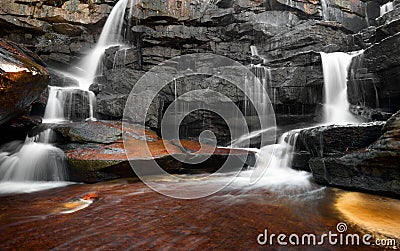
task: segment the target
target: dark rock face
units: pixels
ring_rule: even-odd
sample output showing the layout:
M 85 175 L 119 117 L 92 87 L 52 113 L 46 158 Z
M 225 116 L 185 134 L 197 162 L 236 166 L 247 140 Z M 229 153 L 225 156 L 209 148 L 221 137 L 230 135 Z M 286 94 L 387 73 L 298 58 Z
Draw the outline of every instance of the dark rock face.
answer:
M 377 19 L 379 26 L 367 28 L 354 37 L 360 41 L 359 45 L 365 49 L 364 53 L 354 60 L 349 70 L 348 94 L 350 103 L 363 107 L 367 107 L 393 113 L 400 109 L 399 96 L 400 91 L 397 83 L 400 81 L 399 68 L 400 70 L 400 61 L 398 45 L 400 41 L 400 21 L 399 16 L 400 8 L 400 4 L 395 4 L 394 10 L 387 13 Z
M 29 110 L 30 105 L 37 99 L 45 89 L 49 80 L 49 72 L 45 69 L 44 64 L 39 58 L 27 49 L 12 42 L 8 42 L 4 40 L 0 40 L 0 124 L 18 116 Z
M 378 139 L 381 134 L 382 127 L 386 122 L 373 122 L 371 123 L 367 123 L 356 125 L 346 125 L 342 126 L 338 125 L 333 125 L 317 127 L 302 130 L 299 135 L 298 143 L 306 148 L 306 150 L 310 153 L 312 157 L 320 157 L 332 154 L 350 151 L 366 147 Z
M 297 116 L 296 120 L 304 120 L 312 116 L 317 120 L 322 97 L 323 80 L 321 64 L 318 52 L 347 51 L 355 49 L 353 38 L 348 34 L 366 27 L 366 13 L 375 8 L 359 0 L 349 2 L 333 0 L 328 1 L 329 13 L 323 13 L 322 2 L 317 0 L 299 1 L 261 1 L 257 0 L 199 1 L 153 1 L 143 0 L 138 2 L 130 22 L 131 27 L 127 27 L 126 41 L 129 47 L 119 48 L 115 47 L 107 49 L 103 62 L 103 75 L 90 88 L 96 93 L 98 102 L 97 111 L 101 118 L 112 119 L 121 119 L 123 107 L 131 88 L 144 72 L 163 61 L 176 56 L 192 53 L 213 53 L 226 56 L 245 65 L 261 63 L 271 73 L 266 78 L 267 91 L 279 116 L 290 116 L 281 121 L 290 120 L 293 116 Z M 15 41 L 31 46 L 46 62 L 56 66 L 71 67 L 93 46 L 99 35 L 101 27 L 116 1 L 86 1 L 70 0 L 57 2 L 47 1 L 31 4 L 9 1 L 0 10 L 3 30 L 7 37 Z M 54 82 L 62 82 L 66 85 L 73 84 L 67 80 L 56 77 Z M 250 46 L 256 46 L 259 55 L 252 55 Z M 368 19 L 377 17 L 370 13 Z M 375 6 L 376 11 L 380 6 Z M 325 21 L 321 21 L 325 15 Z
M 310 159 L 309 164 L 315 180 L 319 183 L 348 188 L 368 191 L 388 194 L 399 197 L 400 195 L 400 172 L 398 163 L 400 159 L 400 112 L 396 112 L 386 123 L 383 128 L 383 135 L 377 140 L 367 147 L 345 153 L 336 154 L 329 156 L 319 157 Z

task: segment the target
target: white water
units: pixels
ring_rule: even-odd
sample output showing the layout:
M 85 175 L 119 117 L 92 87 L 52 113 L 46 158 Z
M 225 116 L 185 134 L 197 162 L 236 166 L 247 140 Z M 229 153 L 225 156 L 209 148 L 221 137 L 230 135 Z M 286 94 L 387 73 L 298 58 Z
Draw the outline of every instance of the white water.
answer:
M 112 10 L 103 28 L 98 41 L 94 49 L 82 60 L 80 68 L 83 70 L 83 75 L 81 75 L 82 80 L 80 83 L 80 87 L 85 90 L 88 90 L 90 85 L 92 84 L 97 72 L 98 67 L 105 50 L 107 48 L 114 45 L 122 45 L 123 41 L 123 37 L 122 32 L 126 8 L 129 0 L 119 0 Z M 134 2 L 136 1 L 132 0 L 130 13 L 132 12 L 132 8 L 135 6 Z
M 84 109 L 87 106 L 87 116 L 86 120 L 96 120 L 94 116 L 95 98 L 94 93 L 90 91 L 86 91 L 78 88 L 70 87 L 65 88 L 59 87 L 49 86 L 49 96 L 44 115 L 43 123 L 63 123 L 75 120 L 74 119 L 74 111 L 83 109 L 78 105 L 82 105 Z
M 5 150 L 0 152 L 0 193 L 12 193 L 31 192 L 70 184 L 65 182 L 59 182 L 68 179 L 65 163 L 65 157 L 62 150 L 49 144 L 53 139 L 53 132 L 50 128 L 33 137 L 28 137 L 23 145 L 12 152 Z M 96 74 L 99 63 L 106 48 L 115 45 L 121 44 L 123 39 L 122 30 L 126 8 L 129 0 L 120 0 L 113 8 L 103 28 L 98 42 L 95 47 L 83 61 L 80 67 L 76 67 L 82 71 L 78 74 L 72 74 L 59 72 L 59 74 L 75 79 L 79 83 L 79 87 L 57 87 L 53 86 L 49 87 L 49 96 L 44 115 L 43 123 L 63 123 L 71 121 L 74 111 L 81 108 L 77 107 L 77 98 L 82 98 L 81 102 L 83 106 L 87 105 L 89 111 L 88 116 L 88 120 L 95 120 L 94 115 L 95 98 L 94 93 L 88 90 L 93 81 Z M 131 14 L 136 2 L 131 0 L 130 12 Z M 124 58 L 127 56 L 124 52 Z
M 389 2 L 381 6 L 380 7 L 380 16 L 382 16 L 387 13 L 393 10 L 394 4 L 393 6 L 393 2 Z
M 321 0 L 322 14 L 324 22 L 325 21 L 329 21 L 329 5 L 328 0 Z
M 30 142 L 25 142 L 21 147 L 14 152 L 10 152 L 4 151 L 0 152 L 0 194 L 21 193 L 25 193 L 38 191 L 68 185 L 72 183 L 64 181 L 68 179 L 65 158 L 63 151 L 49 144 Z
M 240 177 L 246 177 L 250 175 L 250 183 L 258 187 L 264 187 L 276 191 L 282 191 L 286 193 L 289 191 L 301 190 L 305 189 L 306 190 L 313 188 L 311 181 L 311 174 L 304 171 L 298 171 L 291 168 L 297 140 L 298 136 L 300 130 L 294 130 L 283 134 L 279 139 L 277 144 L 262 147 L 257 155 L 256 167 L 252 170 L 244 172 Z
M 255 46 L 250 46 L 252 56 L 259 56 L 257 47 Z
M 123 37 L 122 32 L 126 8 L 129 0 L 119 0 L 112 10 L 103 28 L 98 41 L 94 48 L 90 52 L 82 61 L 78 67 L 75 67 L 80 70 L 74 74 L 57 71 L 57 73 L 66 77 L 74 79 L 79 83 L 79 87 L 55 87 L 53 86 L 49 88 L 49 96 L 46 108 L 43 123 L 61 123 L 71 121 L 71 113 L 75 110 L 76 98 L 79 94 L 87 97 L 88 102 L 83 102 L 88 105 L 89 111 L 87 120 L 96 120 L 95 118 L 94 109 L 96 100 L 93 92 L 89 91 L 89 88 L 95 77 L 101 60 L 105 50 L 107 48 L 114 45 L 121 45 L 123 41 Z M 130 12 L 131 14 L 136 2 L 131 0 Z M 126 49 L 124 49 L 124 62 L 126 55 Z M 117 51 L 114 57 L 117 57 L 118 53 Z
M 349 111 L 350 104 L 349 104 L 347 96 L 347 77 L 348 69 L 352 60 L 352 58 L 358 54 L 351 55 L 343 52 L 325 53 L 321 52 L 324 81 L 324 118 L 323 122 L 327 124 L 340 124 L 355 123 L 359 122 Z

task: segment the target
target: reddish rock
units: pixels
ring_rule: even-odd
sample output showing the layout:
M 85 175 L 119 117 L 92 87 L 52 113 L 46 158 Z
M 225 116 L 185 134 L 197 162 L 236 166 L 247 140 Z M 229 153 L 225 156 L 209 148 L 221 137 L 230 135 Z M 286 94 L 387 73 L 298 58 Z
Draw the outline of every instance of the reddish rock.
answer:
M 21 114 L 30 106 L 32 102 L 39 98 L 41 94 L 47 86 L 49 79 L 49 74 L 40 58 L 27 49 L 16 44 L 16 43 L 0 40 L 0 124 L 1 124 Z
M 201 148 L 198 142 L 183 140 L 181 141 L 182 147 L 178 146 L 177 141 L 163 140 L 155 132 L 138 125 L 124 124 L 124 132 L 125 142 L 122 141 L 122 123 L 118 121 L 96 121 L 98 122 L 73 123 L 56 127 L 55 130 L 62 133 L 62 137 L 70 143 L 61 146 L 65 151 L 67 159 L 69 165 L 70 177 L 73 181 L 88 182 L 97 182 L 102 180 L 106 180 L 129 177 L 135 176 L 129 162 L 144 166 L 151 161 L 156 160 L 159 165 L 165 170 L 170 173 L 195 173 L 214 172 L 219 169 L 229 156 L 233 156 L 235 167 L 254 164 L 254 153 L 248 151 L 236 149 L 216 148 L 215 150 L 212 146 L 203 145 L 201 153 L 196 153 Z M 193 158 L 204 157 L 204 155 L 210 155 L 206 161 L 198 164 L 193 164 L 183 163 L 173 158 L 178 155 L 183 158 Z M 105 138 L 113 140 L 104 143 Z M 128 162 L 127 154 L 130 157 Z M 73 131 L 73 137 L 70 135 Z

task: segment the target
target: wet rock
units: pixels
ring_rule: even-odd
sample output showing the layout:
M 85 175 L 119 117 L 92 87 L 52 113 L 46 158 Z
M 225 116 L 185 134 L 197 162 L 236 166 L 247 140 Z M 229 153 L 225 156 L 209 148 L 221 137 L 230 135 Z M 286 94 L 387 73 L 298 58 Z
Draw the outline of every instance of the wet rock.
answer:
M 362 120 L 369 121 L 369 122 L 374 121 L 385 121 L 389 119 L 393 114 L 391 113 L 380 111 L 375 109 L 369 108 L 365 106 L 359 106 L 351 105 L 350 110 L 351 112 Z
M 172 173 L 196 173 L 213 172 L 219 169 L 228 157 L 232 155 L 237 165 L 254 165 L 255 160 L 254 153 L 248 151 L 223 149 L 203 148 L 201 153 L 195 154 L 200 148 L 199 142 L 185 141 L 181 142 L 183 148 L 177 146 L 176 142 L 169 140 L 162 140 L 155 132 L 138 125 L 124 124 L 126 138 L 124 144 L 122 141 L 122 123 L 119 121 L 99 121 L 97 122 L 75 123 L 64 125 L 54 125 L 52 129 L 61 134 L 64 139 L 59 141 L 59 145 L 65 152 L 69 166 L 70 177 L 73 181 L 88 182 L 95 182 L 125 177 L 131 177 L 135 176 L 129 163 L 145 167 L 150 161 L 155 160 L 166 171 Z M 210 158 L 204 162 L 199 164 L 188 164 L 182 163 L 173 158 L 172 155 L 188 156 L 186 158 L 201 157 L 205 154 L 210 155 Z M 150 160 L 147 151 L 147 146 L 151 154 Z M 127 157 L 128 152 L 129 160 Z
M 121 137 L 122 133 L 120 128 L 120 123 L 112 122 L 86 122 L 84 123 L 72 123 L 58 126 L 54 130 L 62 134 L 68 141 L 75 142 L 86 143 L 84 142 L 99 143 L 106 144 L 118 141 Z
M 396 112 L 400 107 L 400 89 L 397 83 L 399 82 L 400 78 L 400 48 L 396 45 L 400 43 L 400 33 L 396 33 L 395 35 L 389 36 L 367 48 L 365 51 L 351 67 L 351 76 L 349 83 L 349 95 L 351 104 L 368 106 L 372 108 L 380 108 L 387 112 Z
M 28 132 L 33 128 L 41 123 L 41 119 L 40 117 L 32 116 L 22 116 L 20 117 L 9 121 L 2 125 L 0 125 L 0 144 L 4 144 L 4 143 L 16 140 L 20 140 L 23 141 L 25 140 Z
M 49 85 L 51 86 L 64 87 L 75 87 L 79 86 L 79 82 L 77 80 L 70 77 L 66 76 L 62 73 L 53 70 L 49 70 L 51 78 L 50 81 Z
M 40 58 L 27 49 L 12 42 L 8 42 L 4 40 L 0 40 L 0 113 L 0 124 L 1 124 L 24 113 L 35 100 L 39 98 L 41 94 L 45 89 L 49 80 L 49 74 Z
M 301 130 L 298 139 L 298 143 L 300 144 L 300 148 L 304 149 L 305 147 L 312 157 L 319 157 L 335 153 L 351 151 L 366 147 L 375 141 L 380 137 L 382 128 L 385 122 L 373 122 L 371 123 L 367 123 L 352 125 L 334 125 L 315 127 Z
M 332 156 L 319 158 L 311 158 L 309 162 L 315 180 L 320 183 L 354 189 L 386 194 L 394 196 L 400 196 L 400 174 L 399 170 L 400 150 L 400 112 L 396 112 L 386 123 L 383 128 L 383 135 L 368 147 L 346 153 L 337 154 Z
M 69 24 L 70 23 L 56 23 L 52 25 L 53 30 L 58 33 L 70 36 L 78 36 L 82 34 L 85 30 L 83 27 Z

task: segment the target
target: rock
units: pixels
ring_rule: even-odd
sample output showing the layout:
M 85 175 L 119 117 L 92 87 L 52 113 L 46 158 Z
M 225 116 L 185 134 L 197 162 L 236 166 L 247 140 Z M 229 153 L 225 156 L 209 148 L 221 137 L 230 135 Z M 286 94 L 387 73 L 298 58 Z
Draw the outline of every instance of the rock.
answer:
M 58 146 L 64 150 L 66 155 L 69 166 L 69 176 L 73 181 L 84 182 L 95 182 L 126 177 L 131 177 L 135 176 L 129 162 L 136 165 L 147 166 L 149 160 L 145 150 L 148 146 L 152 156 L 163 169 L 171 173 L 195 173 L 214 172 L 220 168 L 228 156 L 232 155 L 237 165 L 254 165 L 255 159 L 253 152 L 231 149 L 223 149 L 203 148 L 201 154 L 192 154 L 200 149 L 200 143 L 185 140 L 181 141 L 183 148 L 177 146 L 177 142 L 172 140 L 162 140 L 155 132 L 138 125 L 128 124 L 124 124 L 126 140 L 122 143 L 122 123 L 119 121 L 99 121 L 95 122 L 88 122 L 74 123 L 62 125 L 58 124 L 49 126 L 59 134 Z M 182 163 L 172 157 L 172 155 L 178 155 L 189 158 L 197 157 L 201 157 L 205 154 L 211 155 L 209 159 L 202 163 L 198 164 L 192 164 Z M 145 129 L 145 136 L 141 135 Z M 128 151 L 129 161 L 126 154 Z M 168 145 L 168 151 L 165 149 Z M 46 129 L 42 128 L 38 131 Z M 38 133 L 37 129 L 34 133 Z
M 299 134 L 298 141 L 299 147 L 308 151 L 312 157 L 320 157 L 335 153 L 340 153 L 355 150 L 366 147 L 378 139 L 381 134 L 382 127 L 386 122 L 370 122 L 372 123 L 367 123 L 352 125 L 334 125 L 315 127 L 301 130 Z
M 400 89 L 397 84 L 400 79 L 400 48 L 396 45 L 400 43 L 400 32 L 393 35 L 389 36 L 367 48 L 363 54 L 359 56 L 357 60 L 353 62 L 350 71 L 351 77 L 348 84 L 349 101 L 355 105 L 367 106 L 373 108 L 379 108 L 386 112 L 396 112 L 400 107 Z
M 12 16 L 14 19 L 14 24 L 19 24 L 16 22 L 20 21 L 19 17 L 23 17 L 29 14 L 31 19 L 36 20 L 41 20 L 47 22 L 63 23 L 70 22 L 84 24 L 96 23 L 103 19 L 110 11 L 111 7 L 106 4 L 84 4 L 77 0 L 62 1 L 62 5 L 46 4 L 47 3 L 36 2 L 32 4 L 30 1 L 23 1 L 15 2 L 12 0 L 5 0 L 1 6 L 0 11 L 2 15 Z M 38 23 L 39 26 L 41 23 Z
M 64 87 L 77 87 L 79 86 L 79 82 L 77 80 L 67 76 L 64 74 L 60 72 L 53 70 L 49 70 L 51 78 L 50 81 L 49 85 L 51 86 Z
M 82 123 L 72 123 L 58 126 L 53 129 L 57 132 L 61 133 L 64 138 L 71 142 L 75 142 L 86 143 L 86 142 L 107 144 L 111 143 L 116 142 L 121 139 L 122 133 L 120 127 L 120 123 L 114 122 L 89 122 Z
M 9 121 L 2 125 L 0 125 L 0 144 L 3 144 L 12 141 L 17 140 L 24 141 L 26 138 L 28 132 L 33 128 L 41 123 L 41 119 L 40 117 L 32 116 L 22 116 L 20 117 Z
M 398 163 L 400 159 L 400 110 L 390 118 L 383 127 L 383 135 L 368 147 L 346 153 L 337 154 L 332 156 L 320 158 L 311 158 L 309 162 L 314 178 L 319 183 L 348 188 L 386 194 L 398 197 L 400 196 L 400 172 Z
M 400 178 L 398 166 L 397 164 L 400 158 L 400 154 L 388 151 L 377 151 L 373 150 L 364 152 L 362 151 L 350 153 L 343 156 L 328 157 L 320 158 L 311 158 L 309 162 L 310 168 L 313 174 L 313 177 L 316 182 L 332 186 L 336 186 L 348 189 L 353 189 L 400 197 Z
M 327 5 L 327 13 L 323 13 L 325 20 L 335 21 L 339 22 L 343 27 L 353 32 L 357 32 L 367 27 L 367 21 L 368 17 L 366 17 L 367 9 L 367 4 L 362 1 L 354 1 L 332 0 L 326 1 Z M 379 6 L 375 6 L 376 9 Z
M 129 95 L 119 94 L 100 94 L 96 97 L 97 99 L 96 110 L 98 114 L 102 117 L 107 118 L 121 119 L 123 116 L 124 109 L 128 96 Z
M 389 119 L 393 114 L 366 107 L 367 106 L 358 106 L 352 105 L 351 104 L 350 109 L 351 112 L 362 120 L 371 122 L 372 121 L 385 121 Z
M 12 42 L 8 42 L 4 40 L 0 40 L 0 124 L 1 124 L 24 113 L 35 100 L 39 98 L 41 94 L 45 89 L 49 80 L 49 74 L 40 58 L 27 49 Z
M 52 25 L 53 30 L 58 33 L 70 36 L 78 36 L 82 34 L 85 30 L 82 26 L 70 25 L 72 24 L 66 23 L 56 23 Z

